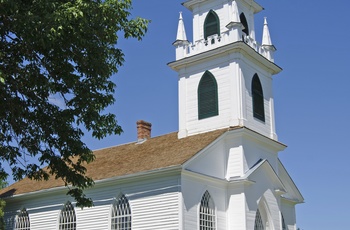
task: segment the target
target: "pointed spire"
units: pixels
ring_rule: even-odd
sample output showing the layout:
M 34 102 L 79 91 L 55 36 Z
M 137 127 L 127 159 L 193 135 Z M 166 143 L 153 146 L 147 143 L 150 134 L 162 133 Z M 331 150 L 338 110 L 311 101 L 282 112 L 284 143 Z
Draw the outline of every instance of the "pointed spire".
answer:
M 272 46 L 272 43 L 270 35 L 268 26 L 267 19 L 268 18 L 264 17 L 264 23 L 263 32 L 262 45 Z
M 264 21 L 263 33 L 262 44 L 263 56 L 264 56 L 269 60 L 273 62 L 274 62 L 274 53 L 276 50 L 276 49 L 272 43 L 270 35 L 267 20 L 265 16 Z
M 186 35 L 185 28 L 182 16 L 182 12 L 180 12 L 180 14 L 178 26 L 176 41 L 187 41 L 187 37 Z
M 230 21 L 235 22 L 240 22 L 240 20 L 238 8 L 236 1 L 233 1 L 232 4 L 232 12 L 233 10 L 232 20 Z

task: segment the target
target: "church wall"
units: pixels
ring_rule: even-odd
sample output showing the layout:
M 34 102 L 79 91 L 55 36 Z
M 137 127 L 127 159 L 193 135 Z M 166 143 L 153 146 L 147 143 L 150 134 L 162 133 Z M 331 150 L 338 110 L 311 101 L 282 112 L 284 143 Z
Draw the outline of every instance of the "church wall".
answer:
M 204 38 L 204 28 L 203 26 L 208 12 L 211 10 L 215 11 L 215 12 L 219 18 L 220 22 L 220 33 L 229 31 L 226 26 L 232 19 L 233 10 L 229 1 L 221 0 L 223 1 L 215 1 L 207 2 L 204 4 L 198 4 L 193 10 L 193 41 L 196 42 Z M 249 36 L 255 39 L 254 20 L 254 14 L 251 9 L 244 4 L 240 1 L 236 1 L 239 9 L 239 13 L 244 13 L 247 20 L 248 25 L 249 29 Z
M 99 183 L 94 188 L 86 190 L 86 195 L 94 200 L 94 206 L 90 208 L 75 208 L 77 220 L 77 229 L 86 230 L 109 229 L 110 223 L 110 211 L 114 198 L 122 193 L 128 198 L 132 215 L 132 225 L 133 229 L 157 229 L 161 230 L 168 229 L 179 229 L 179 195 L 180 197 L 179 178 L 176 176 L 162 176 L 161 178 L 155 179 L 146 179 L 135 182 L 117 182 Z M 5 219 L 7 223 L 7 229 L 12 229 L 13 219 L 17 211 L 22 208 L 26 208 L 29 214 L 31 225 L 31 229 L 39 230 L 58 229 L 58 221 L 60 212 L 64 204 L 70 199 L 73 205 L 76 203 L 69 197 L 65 195 L 66 189 L 59 193 L 47 192 L 32 196 L 28 195 L 26 199 L 14 199 L 18 202 L 11 202 L 11 199 L 7 202 Z
M 244 61 L 240 61 L 240 66 L 242 73 L 242 89 L 244 90 L 243 95 L 243 105 L 245 124 L 248 127 L 268 137 L 275 139 L 276 135 L 274 126 L 273 107 L 272 80 L 271 75 L 257 66 L 252 64 L 248 64 Z M 261 121 L 253 116 L 253 107 L 251 85 L 254 74 L 258 75 L 263 89 L 264 99 L 265 121 Z
M 224 145 L 222 139 L 220 141 L 211 146 L 199 155 L 195 157 L 189 162 L 185 164 L 185 168 L 190 171 L 217 178 L 224 179 L 226 175 L 226 167 L 222 166 L 226 166 L 227 156 L 227 151 Z
M 223 182 L 219 182 L 204 176 L 188 175 L 182 175 L 182 180 L 183 208 L 183 221 L 185 230 L 191 230 L 198 229 L 199 223 L 199 211 L 200 203 L 203 195 L 207 190 L 215 203 L 217 217 L 216 222 L 217 226 L 217 230 L 227 230 L 227 216 L 226 212 L 227 208 L 227 195 L 226 184 Z
M 269 229 L 280 230 L 281 228 L 280 208 L 278 195 L 275 194 L 275 190 L 276 186 L 279 182 L 272 174 L 265 170 L 260 170 L 259 172 L 251 176 L 251 180 L 255 182 L 254 184 L 250 186 L 245 189 L 246 202 L 247 208 L 247 220 L 246 218 L 247 229 L 254 229 L 255 218 L 257 209 L 259 208 L 265 221 L 268 219 L 270 227 Z M 261 167 L 267 167 L 266 165 Z
M 285 223 L 287 227 L 287 230 L 295 230 L 296 228 L 296 220 L 295 205 L 288 202 L 283 199 L 281 201 L 281 212 L 284 218 Z
M 203 4 L 199 4 L 198 6 L 194 8 L 193 13 L 194 16 L 193 21 L 193 41 L 195 42 L 199 40 L 204 39 L 204 23 L 208 12 L 211 10 L 215 11 L 220 20 L 220 32 L 227 31 L 227 28 L 225 27 L 228 23 L 228 16 L 229 11 L 227 9 L 228 6 L 227 1 L 212 1 L 209 3 Z M 223 3 L 227 3 L 225 4 L 223 6 Z
M 266 148 L 262 145 L 255 142 L 249 139 L 243 139 L 244 163 L 243 161 L 243 165 L 245 173 L 247 171 L 261 159 L 266 159 L 274 169 L 277 173 L 277 153 L 272 151 L 271 149 Z
M 228 228 L 229 229 L 242 230 L 246 230 L 246 203 L 243 185 L 241 184 L 239 185 L 231 186 L 228 190 L 228 203 L 229 205 L 227 210 Z
M 179 73 L 181 78 L 187 78 L 186 81 L 179 84 L 180 92 L 184 93 L 184 87 L 186 92 L 186 99 L 179 97 L 179 111 L 182 111 L 186 114 L 180 117 L 180 130 L 187 130 L 189 135 L 196 134 L 205 131 L 226 127 L 229 125 L 234 118 L 238 118 L 239 109 L 238 99 L 234 100 L 233 96 L 237 96 L 236 92 L 238 92 L 238 82 L 234 76 L 237 72 L 237 65 L 233 64 L 234 63 L 229 64 L 228 57 L 222 57 L 214 60 L 189 67 L 183 73 Z M 206 70 L 210 71 L 214 76 L 217 82 L 218 88 L 218 103 L 219 115 L 199 120 L 198 117 L 198 86 L 201 78 Z M 239 123 L 236 119 L 236 125 Z M 231 76 L 233 77 L 226 77 Z

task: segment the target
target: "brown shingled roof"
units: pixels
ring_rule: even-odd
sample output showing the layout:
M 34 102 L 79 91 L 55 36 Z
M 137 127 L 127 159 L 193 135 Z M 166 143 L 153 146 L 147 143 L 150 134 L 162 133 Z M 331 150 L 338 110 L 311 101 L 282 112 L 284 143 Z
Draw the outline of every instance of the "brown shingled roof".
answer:
M 152 138 L 141 144 L 132 143 L 103 149 L 94 151 L 96 157 L 95 161 L 87 165 L 87 176 L 92 177 L 95 181 L 114 177 L 121 176 L 158 169 L 179 165 L 181 165 L 193 157 L 197 153 L 203 149 L 225 132 L 228 129 L 224 129 L 191 136 L 180 139 L 177 138 L 177 133 L 172 133 Z M 56 180 L 52 177 L 47 181 L 34 181 L 27 178 L 15 183 L 0 191 L 0 196 L 7 196 L 20 194 L 58 187 L 65 186 L 61 180 Z

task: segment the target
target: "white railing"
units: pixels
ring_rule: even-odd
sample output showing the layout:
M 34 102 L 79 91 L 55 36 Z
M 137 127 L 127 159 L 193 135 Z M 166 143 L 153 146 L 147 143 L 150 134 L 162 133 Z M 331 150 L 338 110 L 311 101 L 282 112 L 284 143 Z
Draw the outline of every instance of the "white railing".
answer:
M 182 48 L 183 50 L 183 54 L 181 58 L 192 56 L 210 50 L 238 41 L 243 41 L 260 54 L 272 61 L 271 59 L 271 55 L 270 51 L 263 46 L 258 43 L 255 39 L 244 34 L 238 33 L 242 36 L 231 36 L 228 30 L 225 32 L 221 33 L 220 36 L 217 34 L 209 36 L 205 39 L 198 40 L 193 43 L 191 43 L 183 44 Z

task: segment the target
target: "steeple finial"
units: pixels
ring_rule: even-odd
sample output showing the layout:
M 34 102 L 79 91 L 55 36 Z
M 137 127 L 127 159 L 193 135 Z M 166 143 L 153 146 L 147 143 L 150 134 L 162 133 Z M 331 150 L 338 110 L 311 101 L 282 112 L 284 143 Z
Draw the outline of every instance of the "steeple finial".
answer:
M 272 46 L 272 43 L 270 35 L 268 26 L 267 19 L 268 18 L 264 17 L 264 23 L 263 32 L 262 45 Z
M 182 12 L 180 12 L 178 27 L 176 41 L 187 41 L 187 37 L 186 35 L 185 28 L 182 16 Z

